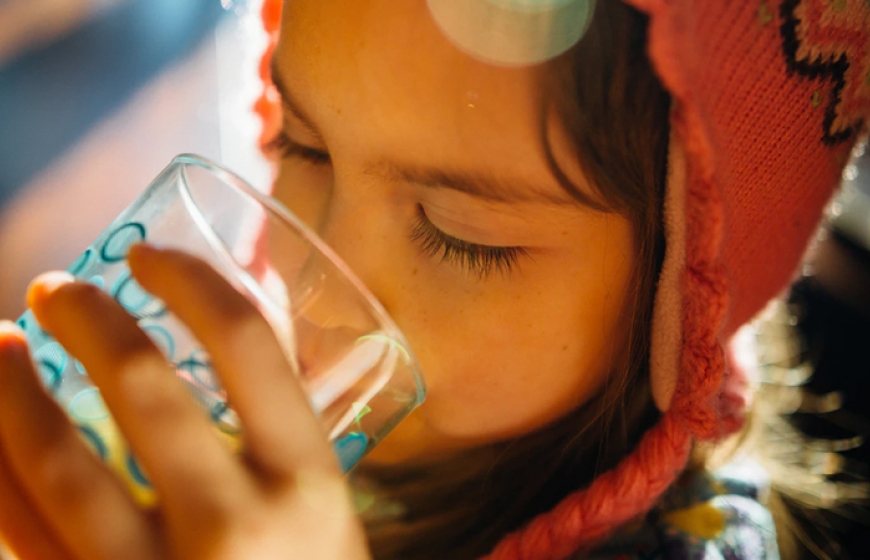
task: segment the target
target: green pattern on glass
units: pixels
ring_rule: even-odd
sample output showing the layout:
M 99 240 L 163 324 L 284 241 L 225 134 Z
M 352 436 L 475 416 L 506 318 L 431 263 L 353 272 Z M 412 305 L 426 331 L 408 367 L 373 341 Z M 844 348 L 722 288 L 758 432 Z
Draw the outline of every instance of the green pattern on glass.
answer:
M 368 405 L 364 403 L 354 402 L 352 406 L 355 413 L 354 422 L 362 432 L 361 422 L 364 417 L 372 412 L 372 408 Z

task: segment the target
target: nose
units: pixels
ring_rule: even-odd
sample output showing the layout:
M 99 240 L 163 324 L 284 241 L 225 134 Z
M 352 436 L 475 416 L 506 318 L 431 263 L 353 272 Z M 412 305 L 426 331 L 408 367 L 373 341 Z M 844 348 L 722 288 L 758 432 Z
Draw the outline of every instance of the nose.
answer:
M 382 305 L 386 305 L 387 289 L 388 284 L 386 276 L 391 268 L 387 266 L 390 255 L 386 250 L 387 244 L 380 231 L 376 210 L 373 204 L 367 204 L 363 201 L 343 200 L 335 196 L 329 205 L 317 230 L 321 239 L 340 260 L 339 268 L 354 278 Z
M 401 394 L 419 395 L 418 383 L 413 374 L 412 360 L 389 320 L 385 323 L 378 306 L 373 306 L 371 299 L 379 299 L 385 268 L 383 245 L 377 243 L 378 217 L 376 212 L 365 212 L 365 206 L 332 202 L 315 231 L 326 247 L 323 253 L 315 251 L 310 254 L 299 274 L 299 286 L 304 292 L 304 299 L 297 297 L 294 306 L 295 354 L 301 377 L 314 406 L 331 435 L 337 434 L 359 419 L 359 405 L 375 410 L 371 418 L 390 413 L 390 404 L 366 405 L 389 384 Z
M 372 238 L 377 229 L 376 217 L 357 204 L 350 204 L 331 198 L 316 220 L 308 223 L 319 238 L 313 245 L 305 242 L 296 234 L 284 234 L 285 228 L 275 227 L 271 232 L 270 252 L 274 267 L 279 274 L 291 316 L 287 318 L 293 322 L 304 321 L 321 329 L 347 329 L 360 334 L 385 330 L 379 308 L 372 300 L 382 304 L 383 291 L 377 288 L 383 285 L 383 253 Z

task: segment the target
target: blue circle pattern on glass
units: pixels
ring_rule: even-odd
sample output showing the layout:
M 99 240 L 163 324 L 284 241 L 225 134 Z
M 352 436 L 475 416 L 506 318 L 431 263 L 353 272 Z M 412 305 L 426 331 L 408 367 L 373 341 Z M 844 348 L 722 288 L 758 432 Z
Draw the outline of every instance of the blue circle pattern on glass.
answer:
M 132 245 L 146 239 L 146 227 L 138 222 L 128 222 L 117 227 L 108 234 L 101 246 L 87 248 L 67 270 L 74 276 L 104 289 L 107 283 L 105 278 L 116 278 L 109 293 L 132 314 L 140 318 L 157 318 L 165 314 L 165 306 L 142 289 L 134 280 L 124 264 L 127 252 Z M 71 359 L 60 344 L 33 319 L 32 312 L 28 311 L 16 322 L 26 332 L 34 353 L 34 358 L 45 386 L 53 394 L 60 395 L 67 371 L 86 375 L 86 371 L 78 360 Z M 66 407 L 83 438 L 102 460 L 109 460 L 110 450 L 98 426 L 108 415 L 97 388 L 89 385 L 81 386 L 81 381 L 74 381 L 70 388 Z M 170 360 L 174 354 L 175 342 L 167 329 L 155 324 L 143 324 L 142 328 L 155 342 Z M 141 485 L 149 486 L 148 480 L 131 454 L 126 461 L 126 468 L 134 481 Z M 113 270 L 121 267 L 120 273 Z
M 127 252 L 132 245 L 145 240 L 146 236 L 146 229 L 143 224 L 136 222 L 129 222 L 120 226 L 110 233 L 100 250 L 100 256 L 103 261 L 107 263 L 115 263 L 125 261 Z
M 69 267 L 68 271 L 74 276 L 79 277 L 80 275 L 91 263 L 94 253 L 93 249 L 89 247 L 85 250 L 73 264 Z
M 97 433 L 90 426 L 84 425 L 78 425 L 77 427 L 79 431 L 83 436 L 85 440 L 99 457 L 103 460 L 108 459 L 108 450 L 106 445 Z
M 350 432 L 336 441 L 333 445 L 335 451 L 339 458 L 340 464 L 343 472 L 347 472 L 360 460 L 367 450 L 369 445 L 369 438 L 364 432 Z
M 165 315 L 166 311 L 165 306 L 142 288 L 135 280 L 129 271 L 125 271 L 119 277 L 110 291 L 111 295 L 130 313 L 139 318 L 155 318 Z
M 148 323 L 144 320 L 139 322 L 140 327 L 151 339 L 157 346 L 168 360 L 173 361 L 175 353 L 175 341 L 170 332 L 161 325 Z
M 138 462 L 132 454 L 127 454 L 126 466 L 129 473 L 136 483 L 147 488 L 151 488 L 151 483 L 145 475 Z
M 91 387 L 78 392 L 69 403 L 68 408 L 75 420 L 86 422 L 93 422 L 109 418 L 109 414 L 97 388 Z
M 59 343 L 55 342 L 49 342 L 40 346 L 34 354 L 34 358 L 40 372 L 45 383 L 51 392 L 56 392 L 59 388 L 63 379 L 63 373 L 66 368 L 68 361 L 68 356 Z
M 217 428 L 223 433 L 232 436 L 238 436 L 241 432 L 241 422 L 236 412 L 229 406 L 228 402 L 223 400 L 219 400 L 212 405 L 209 414 L 212 421 Z
M 175 366 L 182 372 L 182 378 L 195 387 L 202 388 L 210 392 L 219 392 L 222 390 L 211 367 L 210 362 L 206 359 L 195 354 L 179 363 Z
M 133 244 L 146 240 L 147 234 L 145 226 L 138 222 L 129 222 L 114 228 L 100 248 L 87 248 L 67 270 L 75 276 L 105 289 L 106 283 L 104 276 L 92 273 L 91 268 L 98 265 L 115 280 L 109 292 L 126 310 L 138 318 L 141 326 L 169 360 L 174 360 L 176 344 L 170 331 L 157 322 L 167 311 L 163 304 L 144 290 L 125 267 L 116 277 L 103 265 L 123 264 L 128 250 Z M 191 385 L 194 390 L 207 393 L 209 413 L 216 426 L 225 433 L 236 435 L 240 430 L 240 420 L 226 401 L 225 395 L 212 369 L 208 357 L 203 353 L 195 352 L 176 365 L 179 376 Z M 78 361 L 70 358 L 59 344 L 34 321 L 29 311 L 18 319 L 18 325 L 27 332 L 32 347 L 36 348 L 35 359 L 47 388 L 54 394 L 58 393 L 63 383 L 65 370 L 71 363 L 75 371 L 83 376 L 87 373 Z M 72 395 L 69 400 L 70 412 L 79 411 L 78 429 L 86 441 L 104 461 L 110 456 L 108 446 L 96 429 L 88 423 L 102 419 L 104 415 L 96 415 L 99 392 L 95 387 L 85 387 Z M 363 431 L 355 431 L 342 436 L 333 445 L 345 473 L 362 458 L 370 444 L 369 438 Z M 150 483 L 132 454 L 128 454 L 125 463 L 126 469 L 133 480 L 142 486 L 150 487 Z
M 105 280 L 102 276 L 98 275 L 94 275 L 86 279 L 86 283 L 87 282 L 94 285 L 101 289 L 105 289 Z

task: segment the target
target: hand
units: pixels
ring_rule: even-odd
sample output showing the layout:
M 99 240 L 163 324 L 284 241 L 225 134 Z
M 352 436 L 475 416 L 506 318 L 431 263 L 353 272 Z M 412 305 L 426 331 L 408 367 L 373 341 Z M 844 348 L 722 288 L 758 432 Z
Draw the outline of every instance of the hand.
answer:
M 137 282 L 166 303 L 204 345 L 244 427 L 244 450 L 239 455 L 229 452 L 158 349 L 127 313 L 103 291 L 59 273 L 46 274 L 32 284 L 27 300 L 41 325 L 84 365 L 157 492 L 158 505 L 148 510 L 137 505 L 121 481 L 85 445 L 65 415 L 39 384 L 22 331 L 5 321 L 0 330 L 0 534 L 22 558 L 153 559 L 160 558 L 213 559 L 247 558 L 344 559 L 368 558 L 365 539 L 335 457 L 272 332 L 257 310 L 203 262 L 179 252 L 136 246 L 128 257 Z

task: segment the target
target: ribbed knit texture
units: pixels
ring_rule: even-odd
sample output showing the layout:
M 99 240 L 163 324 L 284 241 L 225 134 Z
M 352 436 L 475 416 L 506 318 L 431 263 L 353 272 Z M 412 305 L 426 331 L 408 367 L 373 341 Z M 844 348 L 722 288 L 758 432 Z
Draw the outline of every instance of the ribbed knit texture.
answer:
M 552 510 L 539 516 L 522 529 L 505 537 L 486 558 L 493 560 L 531 559 L 538 560 L 554 560 L 566 558 L 580 548 L 601 541 L 618 526 L 649 510 L 684 468 L 690 448 L 690 436 L 684 426 L 674 419 L 672 414 L 666 414 L 658 424 L 645 434 L 636 449 L 615 468 L 599 476 L 588 488 L 570 494 Z
M 870 7 L 865 0 L 794 0 L 774 1 L 694 0 L 628 0 L 650 16 L 649 57 L 674 100 L 672 126 L 686 153 L 684 216 L 676 217 L 683 230 L 685 262 L 674 263 L 676 283 L 658 288 L 683 290 L 678 309 L 667 310 L 680 316 L 681 335 L 667 340 L 677 346 L 679 371 L 652 371 L 654 376 L 673 376 L 673 397 L 661 421 L 644 435 L 634 452 L 583 490 L 570 494 L 554 508 L 502 540 L 488 558 L 496 560 L 559 560 L 608 536 L 615 528 L 647 512 L 684 469 L 693 439 L 716 440 L 740 428 L 745 400 L 729 379 L 734 375 L 723 350 L 730 336 L 789 281 L 845 164 L 851 144 L 870 111 Z M 268 70 L 280 23 L 281 0 L 265 0 L 262 19 L 271 39 L 259 71 L 266 87 L 255 108 L 264 121 L 262 141 L 272 137 L 280 123 L 280 107 Z

